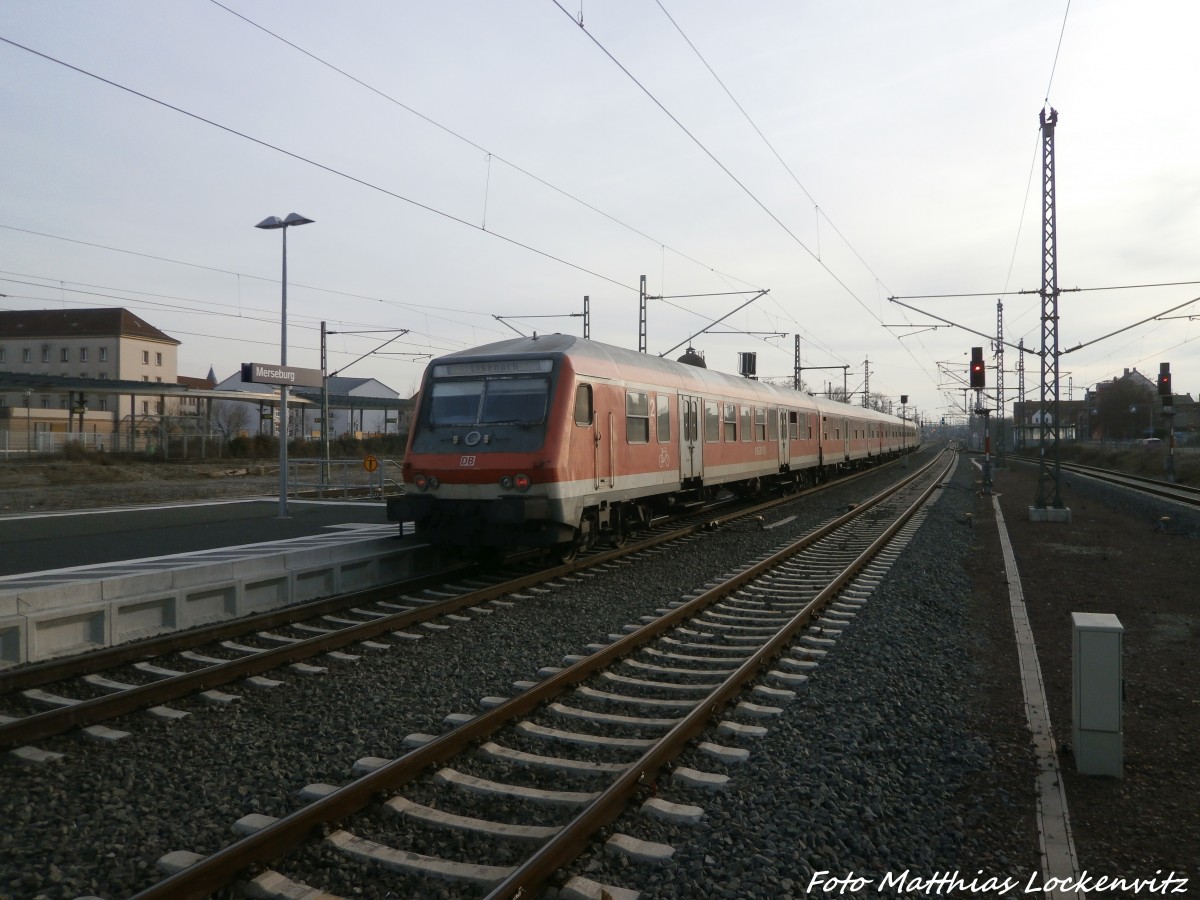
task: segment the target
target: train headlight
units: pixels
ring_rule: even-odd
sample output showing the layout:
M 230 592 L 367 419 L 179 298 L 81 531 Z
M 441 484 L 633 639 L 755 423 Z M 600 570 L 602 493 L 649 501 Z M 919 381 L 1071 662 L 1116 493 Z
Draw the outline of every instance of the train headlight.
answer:
M 528 490 L 531 485 L 531 480 L 528 475 L 518 474 L 513 479 L 513 483 L 517 490 L 524 492 Z
M 414 477 L 413 482 L 416 487 L 421 491 L 426 491 L 430 485 L 425 475 L 419 474 Z
M 506 491 L 512 490 L 514 486 L 514 481 L 511 476 L 505 475 L 500 478 L 499 482 L 500 488 Z
M 428 476 L 427 482 L 429 490 L 437 490 L 440 486 L 440 480 L 435 476 Z

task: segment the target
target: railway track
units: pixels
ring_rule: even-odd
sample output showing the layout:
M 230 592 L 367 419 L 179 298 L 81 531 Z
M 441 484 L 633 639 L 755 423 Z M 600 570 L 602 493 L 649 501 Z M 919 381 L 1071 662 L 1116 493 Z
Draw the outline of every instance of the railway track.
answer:
M 1200 488 L 1173 483 L 1158 479 L 1073 463 L 1060 463 L 1060 468 L 1064 471 L 1086 476 L 1112 485 L 1129 488 L 1148 495 L 1170 500 L 1192 507 L 1200 507 Z M 1036 461 L 1029 458 L 1012 456 L 1024 462 L 1036 465 Z
M 727 762 L 746 756 L 746 751 L 719 743 L 751 737 L 787 701 L 835 640 L 897 551 L 889 545 L 916 529 L 913 520 L 953 464 L 940 460 L 819 529 L 661 610 L 643 625 L 554 668 L 510 698 L 486 698 L 486 712 L 453 720 L 454 729 L 440 736 L 412 735 L 412 751 L 397 760 L 361 760 L 358 778 L 346 786 L 307 785 L 308 806 L 280 819 L 250 815 L 236 826 L 247 837 L 208 857 L 177 856 L 162 863 L 180 870 L 137 896 L 142 899 L 206 896 L 258 869 L 259 890 L 267 883 L 296 892 L 304 887 L 261 867 L 322 835 L 317 847 L 411 878 L 449 879 L 496 897 L 531 896 L 637 798 L 644 813 L 684 821 L 703 813 L 653 796 L 656 780 L 696 738 L 712 730 L 715 738 L 697 748 Z M 450 830 L 470 836 L 471 863 L 416 851 L 426 842 L 411 835 L 423 829 Z M 640 846 L 618 834 L 610 837 L 618 852 L 656 854 L 670 848 Z M 713 776 L 677 766 L 671 776 L 704 783 Z M 749 690 L 729 720 L 714 722 L 715 716 Z M 502 811 L 519 807 L 515 820 Z M 849 587 L 853 595 L 833 603 Z
M 32 762 L 49 756 L 32 744 L 75 729 L 104 742 L 120 740 L 129 733 L 103 724 L 142 709 L 163 720 L 184 715 L 167 704 L 194 695 L 214 704 L 231 703 L 233 696 L 219 689 L 236 683 L 260 690 L 277 686 L 270 673 L 287 667 L 303 673 L 321 674 L 331 662 L 349 661 L 362 652 L 382 652 L 414 637 L 409 628 L 438 628 L 437 620 L 470 609 L 488 610 L 503 598 L 722 524 L 810 496 L 834 484 L 845 485 L 858 475 L 802 492 L 757 503 L 722 503 L 659 522 L 638 539 L 607 550 L 593 550 L 565 564 L 489 574 L 475 564 L 393 585 L 284 608 L 228 622 L 81 655 L 0 672 L 0 711 L 0 747 Z

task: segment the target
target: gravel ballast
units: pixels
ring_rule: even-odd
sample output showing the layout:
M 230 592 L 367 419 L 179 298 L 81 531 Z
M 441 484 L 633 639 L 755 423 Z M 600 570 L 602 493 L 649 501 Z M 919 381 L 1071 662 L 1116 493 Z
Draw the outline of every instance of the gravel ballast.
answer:
M 659 797 L 704 808 L 702 823 L 683 827 L 627 815 L 613 829 L 675 846 L 671 860 L 655 866 L 628 863 L 602 852 L 585 855 L 573 869 L 592 879 L 662 897 L 803 897 L 815 871 L 877 878 L 906 870 L 926 878 L 948 871 L 1025 879 L 1037 869 L 1037 838 L 1032 822 L 1034 774 L 1016 682 L 980 665 L 980 659 L 1015 663 L 1000 611 L 976 609 L 963 568 L 974 545 L 966 514 L 975 504 L 972 473 L 962 464 L 880 589 L 761 739 L 749 743 L 751 761 L 726 767 L 708 757 L 685 758 L 681 764 L 732 776 L 730 787 L 718 793 L 660 782 Z M 364 650 L 358 663 L 331 662 L 328 675 L 274 674 L 285 683 L 271 690 L 238 689 L 240 701 L 216 708 L 197 699 L 179 705 L 193 715 L 172 725 L 134 716 L 113 724 L 133 735 L 111 747 L 68 735 L 42 744 L 67 756 L 53 765 L 0 764 L 6 825 L 0 834 L 0 896 L 18 898 L 124 897 L 160 880 L 154 861 L 174 849 L 210 854 L 233 840 L 232 823 L 250 813 L 284 816 L 301 804 L 295 793 L 309 783 L 346 784 L 357 758 L 400 756 L 406 734 L 441 732 L 446 714 L 478 711 L 481 697 L 512 694 L 512 686 L 665 605 L 724 572 L 845 510 L 892 477 L 878 472 L 863 486 L 842 486 L 785 511 L 797 520 L 770 532 L 741 524 L 578 582 L 385 651 Z M 291 876 L 347 897 L 426 896 L 456 893 L 349 867 L 327 851 L 280 865 Z M 395 824 L 376 812 L 370 821 L 384 832 Z

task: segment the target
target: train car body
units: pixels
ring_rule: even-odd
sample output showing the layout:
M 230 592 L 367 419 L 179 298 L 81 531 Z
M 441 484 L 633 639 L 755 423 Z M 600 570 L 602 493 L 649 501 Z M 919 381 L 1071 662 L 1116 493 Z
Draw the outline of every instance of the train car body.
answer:
M 706 498 L 722 487 L 750 495 L 770 486 L 813 483 L 839 469 L 869 465 L 915 448 L 918 436 L 911 423 L 870 410 L 818 399 L 799 392 L 566 335 L 512 339 L 432 360 L 423 378 L 403 468 L 405 495 L 388 500 L 389 520 L 415 522 L 417 534 L 435 544 L 471 548 L 555 547 L 570 550 L 606 536 L 619 540 L 629 529 L 682 502 Z

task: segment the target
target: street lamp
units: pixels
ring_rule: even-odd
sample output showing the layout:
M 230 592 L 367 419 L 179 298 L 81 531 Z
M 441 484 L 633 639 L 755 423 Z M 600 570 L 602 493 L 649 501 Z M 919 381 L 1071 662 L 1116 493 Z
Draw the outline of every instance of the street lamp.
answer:
M 281 336 L 281 366 L 286 366 L 287 362 L 287 248 L 286 233 L 289 226 L 308 224 L 314 221 L 293 212 L 282 220 L 275 216 L 268 217 L 254 227 L 262 229 L 282 229 L 282 279 Z M 287 409 L 288 389 L 287 385 L 280 385 L 280 396 L 279 466 L 280 470 L 279 505 L 279 518 L 288 517 L 287 502 L 287 447 L 288 425 Z
M 31 407 L 32 389 L 27 389 L 24 394 L 26 413 L 27 437 L 27 459 L 32 458 L 32 440 L 31 417 L 30 409 Z

